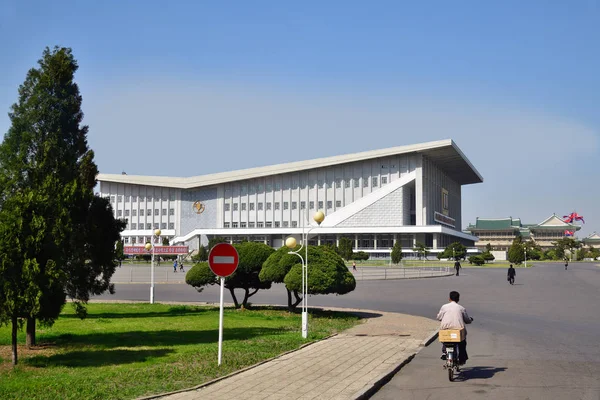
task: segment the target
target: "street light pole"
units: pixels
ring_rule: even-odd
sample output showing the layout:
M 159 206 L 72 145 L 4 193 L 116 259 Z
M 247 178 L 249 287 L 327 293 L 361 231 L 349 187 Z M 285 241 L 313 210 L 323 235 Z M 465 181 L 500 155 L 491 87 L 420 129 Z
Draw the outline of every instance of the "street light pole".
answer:
M 301 259 L 302 271 L 302 290 L 303 294 L 302 303 L 302 337 L 307 339 L 308 325 L 307 303 L 308 285 L 308 271 L 307 267 L 308 255 L 308 238 L 311 231 L 318 226 L 311 226 L 309 230 L 305 232 L 304 218 L 303 217 L 302 232 L 302 240 L 301 247 L 296 251 L 289 251 L 288 254 L 295 254 Z M 297 244 L 295 237 L 288 237 L 285 242 L 285 244 L 290 250 L 295 248 Z M 323 211 L 319 211 L 312 217 L 319 226 L 325 218 Z M 303 248 L 305 249 L 305 258 L 300 253 Z
M 151 278 L 150 299 L 150 303 L 154 305 L 154 269 L 155 247 L 155 243 L 151 243 L 146 243 L 145 247 L 148 251 L 152 250 L 151 259 Z M 156 238 L 160 238 L 161 233 L 161 229 L 156 229 L 153 233 L 151 240 L 152 242 L 156 242 Z

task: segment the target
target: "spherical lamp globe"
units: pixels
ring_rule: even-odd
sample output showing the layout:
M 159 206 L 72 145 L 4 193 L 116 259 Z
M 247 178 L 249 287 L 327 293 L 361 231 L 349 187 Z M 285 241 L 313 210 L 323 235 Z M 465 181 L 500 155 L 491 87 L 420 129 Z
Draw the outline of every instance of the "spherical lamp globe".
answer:
M 319 211 L 314 214 L 313 219 L 320 225 L 323 221 L 325 217 L 324 213 L 321 211 Z
M 297 243 L 296 239 L 293 237 L 288 237 L 285 242 L 286 247 L 287 247 L 290 249 L 292 249 L 296 247 Z
M 155 236 L 159 236 L 161 235 L 161 231 L 160 229 L 156 229 L 154 232 Z
M 152 248 L 152 244 L 150 243 L 146 243 L 145 245 L 145 249 L 148 251 L 150 251 Z

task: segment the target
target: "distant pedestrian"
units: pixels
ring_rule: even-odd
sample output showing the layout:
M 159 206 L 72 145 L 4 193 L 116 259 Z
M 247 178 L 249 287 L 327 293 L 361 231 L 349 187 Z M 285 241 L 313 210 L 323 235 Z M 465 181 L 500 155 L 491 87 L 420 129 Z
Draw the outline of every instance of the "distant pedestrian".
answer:
M 184 269 L 184 267 L 183 262 L 180 262 L 179 264 L 180 270 L 181 272 L 185 272 Z
M 460 263 L 457 259 L 454 265 L 455 270 L 456 268 L 456 276 L 459 276 L 459 270 L 462 268 Z
M 175 260 L 173 264 L 174 272 L 177 272 L 177 260 Z
M 352 266 L 353 267 L 353 271 L 357 271 L 356 264 L 356 263 L 354 260 Z
M 514 269 L 512 264 L 510 264 L 510 266 L 508 270 L 508 277 L 507 275 L 508 280 L 511 285 L 514 285 L 515 278 L 516 274 L 516 270 Z

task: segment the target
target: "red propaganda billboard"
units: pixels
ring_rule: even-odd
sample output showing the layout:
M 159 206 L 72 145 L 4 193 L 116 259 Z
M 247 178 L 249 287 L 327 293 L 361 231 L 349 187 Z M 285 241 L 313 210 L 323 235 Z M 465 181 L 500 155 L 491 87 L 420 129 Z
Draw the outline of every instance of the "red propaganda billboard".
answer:
M 189 254 L 189 246 L 154 246 L 154 254 L 163 255 L 170 255 Z M 129 255 L 152 254 L 152 250 L 147 251 L 144 246 L 124 246 L 124 254 Z

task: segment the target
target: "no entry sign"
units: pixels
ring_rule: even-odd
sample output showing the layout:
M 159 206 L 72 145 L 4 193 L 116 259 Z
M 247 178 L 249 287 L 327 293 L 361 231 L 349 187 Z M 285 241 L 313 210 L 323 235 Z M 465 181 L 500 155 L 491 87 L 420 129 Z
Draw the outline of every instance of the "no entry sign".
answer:
M 212 248 L 209 254 L 208 261 L 211 269 L 218 277 L 227 277 L 234 273 L 238 265 L 239 256 L 236 250 L 232 245 L 225 243 L 219 243 Z

